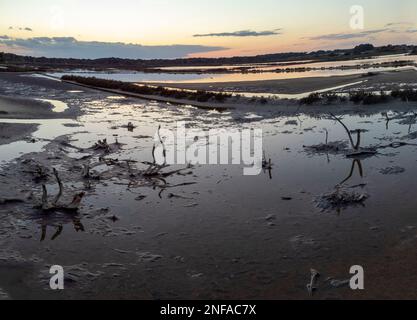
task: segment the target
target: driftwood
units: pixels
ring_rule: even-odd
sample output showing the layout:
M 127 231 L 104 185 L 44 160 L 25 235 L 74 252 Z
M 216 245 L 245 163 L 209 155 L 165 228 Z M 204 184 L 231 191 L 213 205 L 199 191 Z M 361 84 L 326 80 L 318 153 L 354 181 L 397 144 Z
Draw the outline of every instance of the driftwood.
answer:
M 311 297 L 318 288 L 317 286 L 319 277 L 320 277 L 320 274 L 317 270 L 313 269 L 312 269 L 310 270 L 311 274 L 311 279 L 309 283 L 308 285 L 307 283 L 307 289 Z
M 42 211 L 47 212 L 57 211 L 72 212 L 77 212 L 81 203 L 83 197 L 84 197 L 85 193 L 79 193 L 74 196 L 72 201 L 68 204 L 60 204 L 59 201 L 62 196 L 63 192 L 63 185 L 61 180 L 56 169 L 54 167 L 53 172 L 58 184 L 59 188 L 58 194 L 54 198 L 51 203 L 48 199 L 48 194 L 46 186 L 42 184 L 42 195 L 41 204 L 39 207 Z
M 106 153 L 110 153 L 110 147 L 108 143 L 107 144 L 107 139 L 102 139 L 104 140 L 98 140 L 94 145 L 92 148 L 92 149 L 97 150 L 102 150 Z
M 265 153 L 264 151 L 263 156 L 262 163 L 262 167 L 265 173 L 268 172 L 270 179 L 272 179 L 272 160 L 271 161 L 270 157 L 268 161 Z
M 129 122 L 127 126 L 128 130 L 132 132 L 136 127 L 137 126 L 134 126 L 132 122 Z
M 331 210 L 335 210 L 339 213 L 344 209 L 351 206 L 364 205 L 364 202 L 370 197 L 365 193 L 357 193 L 353 191 L 347 190 L 340 186 L 336 186 L 336 188 L 331 192 L 320 196 L 315 199 L 316 207 L 322 210 L 322 212 Z
M 35 167 L 33 170 L 29 171 L 23 171 L 24 173 L 28 173 L 32 175 L 33 175 L 33 180 L 36 182 L 34 183 L 38 183 L 40 182 L 48 179 L 49 175 L 46 169 L 40 165 L 38 164 L 37 163 Z
M 399 148 L 405 146 L 417 146 L 417 144 L 408 143 L 396 141 L 386 145 L 382 145 L 378 146 L 379 149 L 394 148 L 394 149 Z
M 82 175 L 83 179 L 92 180 L 100 180 L 100 177 L 98 176 L 92 175 L 90 171 L 90 167 L 89 164 L 84 164 L 82 171 Z

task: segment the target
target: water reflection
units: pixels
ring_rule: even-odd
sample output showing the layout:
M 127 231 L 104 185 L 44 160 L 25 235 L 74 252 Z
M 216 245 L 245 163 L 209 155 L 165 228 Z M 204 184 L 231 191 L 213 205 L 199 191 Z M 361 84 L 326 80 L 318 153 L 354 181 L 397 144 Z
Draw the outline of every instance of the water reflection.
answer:
M 355 168 L 356 167 L 358 168 L 358 172 L 360 177 L 363 178 L 364 174 L 362 163 L 360 159 L 353 159 L 350 171 L 348 175 L 343 181 L 338 184 L 338 186 L 342 186 L 343 185 L 350 180 L 353 176 Z
M 72 224 L 76 232 L 84 232 L 85 228 L 81 222 L 81 218 L 72 214 L 64 215 L 57 217 L 53 217 L 44 216 L 40 222 L 41 226 L 41 236 L 40 241 L 44 242 L 47 236 L 47 231 L 48 227 L 55 230 L 50 239 L 52 241 L 56 240 L 62 233 L 66 224 Z

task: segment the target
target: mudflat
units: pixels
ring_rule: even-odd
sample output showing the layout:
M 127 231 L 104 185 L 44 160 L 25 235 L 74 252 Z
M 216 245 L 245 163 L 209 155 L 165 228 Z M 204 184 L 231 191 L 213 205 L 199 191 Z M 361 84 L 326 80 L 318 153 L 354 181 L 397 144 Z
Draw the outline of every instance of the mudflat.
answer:
M 35 124 L 18 124 L 0 123 L 0 145 L 5 144 L 11 143 L 12 142 L 21 140 L 34 132 L 38 126 Z
M 373 74 L 360 74 L 344 76 L 320 77 L 301 78 L 295 79 L 276 80 L 254 81 L 227 82 L 211 83 L 169 83 L 169 85 L 165 83 L 153 83 L 153 85 L 169 86 L 168 87 L 195 90 L 231 91 L 238 92 L 267 93 L 276 94 L 300 94 L 306 92 L 316 91 L 361 82 L 366 82 L 367 86 L 371 86 L 376 87 L 382 84 L 390 84 L 390 88 L 402 84 L 415 84 L 417 77 L 417 71 L 413 69 L 408 70 L 391 72 L 384 72 Z M 350 88 L 358 87 L 358 84 L 351 87 Z

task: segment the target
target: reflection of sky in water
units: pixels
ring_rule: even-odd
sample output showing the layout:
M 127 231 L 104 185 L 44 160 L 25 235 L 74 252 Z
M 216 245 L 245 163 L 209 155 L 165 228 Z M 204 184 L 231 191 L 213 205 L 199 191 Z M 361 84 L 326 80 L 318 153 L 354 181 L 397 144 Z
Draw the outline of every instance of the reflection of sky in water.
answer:
M 76 120 L 55 119 L 45 120 L 1 120 L 8 123 L 36 123 L 40 124 L 39 128 L 33 136 L 40 141 L 35 143 L 17 142 L 8 145 L 0 146 L 0 161 L 6 161 L 15 158 L 23 152 L 38 152 L 48 143 L 44 139 L 50 140 L 62 135 L 72 134 L 73 144 L 82 148 L 90 147 L 99 139 L 107 138 L 109 142 L 114 141 L 116 135 L 121 143 L 127 144 L 121 153 L 123 157 L 139 160 L 145 157 L 148 161 L 150 157 L 149 147 L 151 148 L 153 139 L 148 137 L 153 137 L 159 124 L 165 129 L 176 129 L 176 121 L 185 121 L 190 128 L 207 130 L 219 128 L 221 129 L 262 128 L 264 132 L 264 146 L 265 150 L 278 158 L 282 157 L 283 150 L 290 146 L 293 156 L 288 164 L 292 166 L 298 162 L 301 167 L 306 167 L 305 155 L 302 146 L 324 142 L 324 128 L 329 129 L 329 141 L 340 140 L 346 140 L 346 135 L 342 127 L 330 120 L 313 118 L 303 115 L 297 118 L 292 119 L 298 122 L 298 126 L 284 125 L 289 118 L 271 115 L 267 116 L 250 112 L 237 111 L 221 113 L 214 111 L 205 111 L 190 107 L 181 108 L 169 105 L 137 100 L 123 99 L 118 100 L 110 95 L 106 101 L 96 101 L 89 103 L 85 106 L 87 113 Z M 386 131 L 384 116 L 377 114 L 369 117 L 345 116 L 344 120 L 350 129 L 365 128 L 370 131 L 363 135 L 363 145 L 370 145 L 382 143 L 380 139 L 386 136 L 393 137 L 397 134 L 406 135 L 410 126 L 400 125 L 397 120 L 392 122 Z M 129 122 L 133 122 L 137 127 L 132 133 L 123 127 Z M 402 154 L 407 152 L 405 147 Z
M 389 67 L 380 67 L 376 68 L 371 68 L 347 70 L 316 70 L 305 72 L 285 72 L 281 73 L 271 72 L 241 74 L 243 73 L 221 74 L 196 74 L 184 74 L 128 72 L 113 73 L 97 72 L 79 72 L 53 73 L 52 76 L 60 77 L 66 74 L 71 74 L 83 76 L 88 76 L 106 79 L 130 82 L 138 82 L 197 83 L 228 82 L 250 81 L 265 80 L 274 80 L 289 79 L 311 77 L 318 77 L 337 76 L 361 74 L 369 72 L 378 72 L 409 69 L 412 67 L 401 67 L 397 68 Z M 331 68 L 331 67 L 350 66 L 398 61 L 412 61 L 417 62 L 417 56 L 397 55 L 392 55 L 384 57 L 378 57 L 370 59 L 354 60 L 331 62 L 324 62 L 295 65 L 293 67 Z M 275 66 L 269 67 L 253 65 L 254 69 L 261 70 L 267 70 L 284 69 L 289 66 L 281 67 Z
M 63 102 L 58 100 L 44 99 L 37 99 L 41 101 L 47 102 L 53 105 L 53 107 L 52 111 L 55 112 L 63 112 L 68 109 L 68 105 L 67 104 Z
M 19 141 L 6 145 L 0 145 L 0 164 L 12 160 L 24 153 L 38 152 L 42 150 L 44 146 L 49 143 L 46 141 L 36 139 L 45 139 L 50 140 L 62 135 L 69 134 L 74 132 L 74 128 L 66 127 L 62 124 L 77 124 L 77 122 L 73 120 L 63 119 L 32 120 L 10 119 L 0 119 L 0 123 L 18 123 L 23 124 L 32 123 L 39 124 L 38 130 L 32 135 L 37 141 L 34 143 L 23 141 Z

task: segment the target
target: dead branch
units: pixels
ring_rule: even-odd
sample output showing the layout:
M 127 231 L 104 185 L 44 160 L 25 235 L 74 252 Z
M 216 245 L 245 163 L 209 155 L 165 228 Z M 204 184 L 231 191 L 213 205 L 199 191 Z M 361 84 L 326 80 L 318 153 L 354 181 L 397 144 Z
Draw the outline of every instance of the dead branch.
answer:
M 318 289 L 317 286 L 318 280 L 320 276 L 320 274 L 317 270 L 311 269 L 311 279 L 309 283 L 308 285 L 307 283 L 307 289 L 310 295 L 313 295 L 316 290 Z
M 366 131 L 365 130 L 359 129 L 351 131 L 348 128 L 343 122 L 340 118 L 336 117 L 334 114 L 330 113 L 331 117 L 341 124 L 347 133 L 353 150 L 352 152 L 349 152 L 345 155 L 349 158 L 355 158 L 371 156 L 376 154 L 377 152 L 375 148 L 362 148 L 360 147 L 361 141 L 361 133 Z M 357 141 L 355 144 L 352 135 L 354 132 L 357 136 Z
M 395 141 L 387 145 L 382 145 L 377 147 L 377 148 L 382 149 L 391 148 L 395 148 L 393 149 L 399 148 L 405 146 L 417 146 L 417 144 L 408 143 Z
M 342 188 L 339 184 L 332 192 L 321 195 L 315 199 L 316 207 L 322 210 L 322 212 L 335 210 L 339 213 L 344 209 L 351 206 L 356 206 L 360 205 L 364 206 L 364 202 L 370 197 L 365 193 L 358 193 Z
M 58 203 L 63 193 L 64 188 L 61 180 L 56 169 L 54 167 L 53 171 L 59 187 L 59 191 L 52 202 L 48 202 L 48 194 L 46 186 L 42 184 L 42 192 L 41 205 L 37 207 L 45 212 L 60 211 L 70 212 L 74 212 L 78 211 L 81 201 L 85 194 L 86 193 L 79 193 L 74 196 L 72 202 L 66 205 Z
M 78 151 L 84 151 L 84 149 L 82 148 L 77 147 L 65 141 L 60 141 L 60 145 L 62 145 L 62 146 L 74 149 Z
M 54 167 L 53 172 L 55 177 L 57 181 L 59 187 L 59 191 L 54 200 L 52 204 L 56 206 L 56 205 L 61 197 L 63 192 L 63 185 L 61 179 L 60 179 L 57 171 Z
M 106 153 L 110 153 L 110 147 L 108 143 L 107 144 L 107 139 L 102 139 L 104 140 L 99 140 L 93 145 L 92 149 L 97 150 L 102 150 Z
M 89 164 L 84 164 L 82 170 L 82 178 L 88 180 L 100 180 L 100 176 L 92 175 L 90 171 L 90 167 Z
M 88 164 L 84 164 L 82 173 L 82 177 L 85 179 L 89 179 L 90 177 L 90 168 Z
M 355 146 L 351 132 L 347 127 L 342 121 L 342 120 L 337 117 L 332 113 L 330 113 L 331 117 L 341 124 L 347 133 L 352 147 L 354 150 L 358 150 L 356 148 L 357 143 Z
M 130 165 L 130 161 L 128 160 L 126 160 L 126 162 L 129 174 L 131 178 L 133 178 L 137 175 L 134 174 Z

